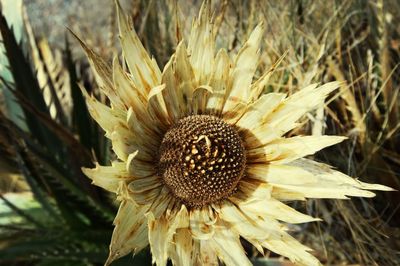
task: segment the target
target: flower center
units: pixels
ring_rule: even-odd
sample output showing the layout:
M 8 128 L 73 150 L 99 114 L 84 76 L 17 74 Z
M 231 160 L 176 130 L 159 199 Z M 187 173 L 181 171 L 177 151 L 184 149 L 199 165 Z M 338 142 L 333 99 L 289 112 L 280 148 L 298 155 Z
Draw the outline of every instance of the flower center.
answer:
M 162 141 L 159 152 L 159 161 L 158 165 L 159 173 L 165 183 L 171 190 L 173 194 L 187 205 L 193 207 L 199 207 L 212 203 L 230 196 L 234 191 L 245 170 L 246 162 L 245 150 L 242 141 L 235 128 L 217 117 L 206 115 L 192 115 L 179 120 L 174 126 L 167 131 Z

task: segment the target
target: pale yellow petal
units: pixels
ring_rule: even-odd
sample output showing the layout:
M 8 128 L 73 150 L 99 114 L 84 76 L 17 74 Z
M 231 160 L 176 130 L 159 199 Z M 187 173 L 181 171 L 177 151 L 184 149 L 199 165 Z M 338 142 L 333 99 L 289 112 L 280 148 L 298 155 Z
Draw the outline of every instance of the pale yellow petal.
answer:
M 219 215 L 220 219 L 224 221 L 228 228 L 230 228 L 237 233 L 245 238 L 250 240 L 253 239 L 265 239 L 268 234 L 268 229 L 255 226 L 247 217 L 244 213 L 240 210 L 229 200 L 226 200 L 220 204 L 219 209 L 217 206 L 215 207 Z
M 306 185 L 287 185 L 275 184 L 277 187 L 291 191 L 297 192 L 307 198 L 321 198 L 344 199 L 348 199 L 348 196 L 361 197 L 366 197 L 370 198 L 375 196 L 375 193 L 365 190 L 359 189 L 350 185 L 336 185 L 329 183 L 321 182 L 317 186 L 316 184 Z
M 111 192 L 117 192 L 119 182 L 128 180 L 132 178 L 126 170 L 126 164 L 123 162 L 118 162 L 114 161 L 116 162 L 112 162 L 112 166 L 100 166 L 97 162 L 95 168 L 89 169 L 91 168 L 82 168 L 83 173 L 91 179 L 93 184 Z
M 243 46 L 239 52 L 236 58 L 233 70 L 230 76 L 230 82 L 225 101 L 225 104 L 223 110 L 224 113 L 228 113 L 235 109 L 235 106 L 241 103 L 248 103 L 250 95 L 250 87 L 254 74 L 256 70 L 259 58 L 259 52 L 260 44 L 264 31 L 264 26 L 261 22 L 253 31 L 247 41 Z
M 147 102 L 146 99 L 146 95 L 143 95 L 143 92 L 136 88 L 129 76 L 123 70 L 118 61 L 118 58 L 114 58 L 113 65 L 113 82 L 115 90 L 119 97 L 124 103 L 127 108 L 131 108 L 140 116 L 146 116 L 146 106 Z
M 152 203 L 150 207 L 149 212 L 151 212 L 155 219 L 157 219 L 162 215 L 165 213 L 170 212 L 174 209 L 174 204 L 175 206 L 176 201 L 169 190 L 166 186 L 163 186 L 160 192 L 160 193 L 153 203 Z
M 252 130 L 257 127 L 263 122 L 263 118 L 267 116 L 282 102 L 286 95 L 281 93 L 269 93 L 262 96 L 248 107 L 245 114 L 240 118 L 236 124 L 239 128 L 239 130 Z
M 301 213 L 277 200 L 272 196 L 276 196 L 273 191 L 275 188 L 271 185 L 258 180 L 246 180 L 246 179 L 239 182 L 239 191 L 229 198 L 242 212 L 247 217 L 262 217 L 265 219 L 273 218 L 279 220 L 291 223 L 301 223 L 315 221 L 319 221 L 320 219 L 311 217 Z M 272 230 L 277 230 L 277 228 L 268 228 Z M 258 237 L 252 237 L 253 239 Z
M 215 251 L 218 257 L 228 266 L 243 266 L 247 265 L 251 266 L 252 265 L 246 255 L 238 235 L 231 231 L 229 229 L 225 224 L 218 224 L 218 229 L 215 233 L 212 239 L 209 240 L 210 245 Z
M 153 87 L 160 85 L 161 77 L 161 72 L 155 60 L 150 58 L 147 52 L 140 41 L 134 29 L 129 24 L 127 18 L 117 0 L 117 7 L 118 21 L 120 36 L 120 41 L 124 56 L 132 75 L 133 81 L 136 87 L 143 90 L 143 94 L 147 95 Z
M 136 134 L 132 131 L 126 123 L 122 123 L 115 126 L 109 137 L 112 143 L 112 148 L 115 153 L 119 159 L 124 161 L 128 161 L 129 155 L 139 150 L 139 153 L 135 155 L 135 160 L 139 160 L 144 162 L 148 162 L 152 163 L 155 157 L 155 149 L 150 145 L 154 142 L 153 139 L 149 140 L 149 136 L 145 136 Z
M 312 217 L 308 215 L 299 212 L 276 199 L 271 198 L 269 199 L 260 200 L 249 202 L 241 203 L 237 203 L 240 207 L 243 212 L 249 216 L 258 215 L 262 217 L 271 217 L 278 220 L 290 223 L 303 223 L 317 221 L 321 221 L 321 219 Z
M 219 264 L 217 254 L 213 247 L 214 246 L 209 243 L 212 241 L 206 240 L 198 240 L 198 247 L 197 251 L 199 252 L 198 256 L 198 262 L 196 265 L 214 266 L 218 266 Z
M 175 255 L 171 256 L 174 265 L 179 266 L 194 265 L 194 257 L 192 252 L 193 248 L 193 240 L 190 232 L 187 228 L 183 228 L 181 229 L 177 229 L 175 236 L 174 234 L 175 251 Z
M 328 136 L 299 136 L 288 138 L 280 138 L 273 141 L 261 147 L 255 149 L 251 149 L 247 151 L 247 160 L 252 163 L 257 162 L 267 162 L 271 164 L 281 164 L 290 162 L 308 155 L 311 155 L 320 150 L 324 148 L 341 142 L 346 139 L 346 137 L 336 136 Z
M 129 183 L 128 188 L 131 192 L 136 193 L 142 193 L 147 191 L 158 187 L 163 185 L 163 182 L 161 178 L 156 175 L 152 176 L 142 178 L 136 179 L 135 179 Z
M 212 95 L 213 91 L 212 87 L 211 87 L 207 85 L 202 85 L 194 89 L 193 96 L 192 106 L 193 110 L 193 114 L 204 114 L 206 109 L 206 105 L 208 100 L 209 95 Z
M 376 195 L 366 189 L 377 190 L 392 190 L 385 186 L 365 183 L 352 178 L 340 172 L 333 170 L 326 165 L 306 159 L 299 159 L 287 165 L 277 165 L 255 164 L 248 166 L 248 172 L 250 177 L 262 180 L 280 189 L 277 196 L 284 194 L 291 191 L 295 193 L 293 199 L 305 197 L 306 198 L 332 198 L 347 199 L 347 196 L 372 197 Z
M 171 118 L 169 116 L 165 101 L 163 95 L 163 91 L 166 87 L 164 83 L 151 89 L 148 96 L 148 103 L 147 110 L 150 119 L 149 122 L 156 123 L 161 129 L 165 130 L 170 127 L 170 126 L 173 122 Z
M 263 73 L 259 79 L 252 84 L 250 91 L 251 95 L 250 97 L 250 101 L 254 101 L 258 99 L 262 93 L 270 78 L 280 64 L 286 56 L 288 52 L 287 50 L 267 71 Z
M 163 185 L 162 181 L 159 177 L 155 175 L 156 176 L 152 176 L 136 179 L 132 181 L 128 184 L 128 188 L 131 193 L 131 196 L 137 204 L 145 205 L 150 204 L 155 201 L 155 200 L 160 194 Z
M 302 193 L 300 192 L 293 191 L 282 188 L 277 187 L 273 187 L 272 192 L 272 197 L 278 200 L 283 201 L 305 201 L 306 199 Z
M 87 105 L 89 111 L 91 115 L 96 121 L 105 131 L 108 138 L 113 131 L 115 127 L 120 125 L 124 126 L 125 122 L 124 123 L 125 117 L 125 112 L 120 110 L 111 109 L 111 108 L 105 105 L 89 95 L 84 88 L 80 86 L 82 92 L 85 98 Z
M 193 92 L 198 85 L 195 79 L 194 72 L 192 68 L 186 48 L 183 41 L 178 44 L 176 51 L 175 69 L 176 91 L 177 89 L 178 101 L 181 112 L 181 117 L 192 113 Z
M 149 244 L 148 239 L 147 219 L 145 216 L 147 209 L 146 207 L 139 207 L 130 200 L 123 200 L 120 205 L 118 212 L 114 221 L 115 226 L 112 237 L 110 247 L 110 253 L 105 265 L 109 265 L 113 261 L 131 252 L 138 252 Z
M 118 96 L 113 86 L 112 73 L 111 69 L 103 59 L 95 52 L 90 48 L 76 35 L 72 31 L 72 33 L 79 42 L 85 52 L 87 56 L 93 72 L 97 83 L 100 88 L 110 100 L 112 105 L 117 108 L 122 110 L 126 108 L 125 107 L 122 101 Z
M 308 112 L 313 110 L 319 106 L 324 103 L 325 98 L 333 91 L 339 87 L 340 82 L 331 82 L 323 85 L 317 88 L 317 84 L 312 84 L 288 97 L 275 111 L 265 118 L 264 123 L 269 125 L 270 128 L 281 135 L 285 134 L 285 133 L 294 128 L 297 124 L 296 122 L 304 115 Z
M 145 152 L 149 159 L 154 158 L 155 152 L 157 151 L 162 139 L 162 134 L 157 122 L 150 119 L 148 115 L 141 116 L 135 113 L 133 109 L 129 108 L 127 113 L 126 122 L 130 131 L 134 136 L 134 140 L 140 147 L 141 152 Z
M 132 133 L 124 127 L 120 126 L 116 126 L 118 127 L 115 127 L 113 132 L 111 133 L 109 137 L 111 140 L 112 144 L 112 148 L 115 153 L 119 159 L 123 161 L 127 161 L 129 154 L 133 153 L 134 152 L 138 149 L 138 147 L 134 142 L 134 138 Z
M 319 106 L 323 105 L 325 98 L 341 84 L 338 82 L 331 82 L 319 87 L 317 84 L 312 84 L 297 92 L 284 100 L 271 112 L 267 116 L 263 117 L 262 123 L 258 124 L 258 126 L 254 128 L 246 138 L 246 147 L 248 150 L 263 146 L 268 143 L 278 138 L 297 126 L 298 126 L 298 120 L 307 113 L 313 110 Z
M 308 266 L 322 266 L 318 259 L 309 253 L 310 249 L 300 243 L 295 239 L 288 234 L 281 231 L 274 234 L 270 236 L 261 243 L 261 245 L 270 250 L 278 254 L 280 254 L 288 258 L 297 265 Z
M 232 222 L 227 224 L 228 228 L 232 227 L 234 231 L 244 238 L 249 242 L 262 254 L 264 254 L 264 250 L 261 243 L 271 235 L 275 234 L 279 232 L 287 230 L 285 226 L 280 223 L 270 215 L 264 215 L 261 211 L 260 213 L 251 211 L 247 209 L 247 203 L 251 204 L 252 200 L 244 201 L 236 197 L 237 192 L 234 196 L 229 199 L 237 206 L 233 206 L 232 204 L 228 204 L 228 208 L 220 211 L 221 213 L 220 217 L 224 222 L 229 221 Z M 236 223 L 238 226 L 233 225 Z
M 188 219 L 188 213 L 186 208 L 183 204 L 178 212 L 177 210 L 171 212 L 170 214 L 166 213 L 156 220 L 151 212 L 147 215 L 148 219 L 149 237 L 150 246 L 153 257 L 153 263 L 156 263 L 156 265 L 166 265 L 168 258 L 168 250 L 171 248 L 173 237 L 177 229 L 183 223 L 182 219 Z
M 167 111 L 171 120 L 175 122 L 179 119 L 189 114 L 193 114 L 194 110 L 193 100 L 193 95 L 196 88 L 198 88 L 198 83 L 195 78 L 195 74 L 190 61 L 190 56 L 189 56 L 183 41 L 181 41 L 178 45 L 175 53 L 165 67 L 162 76 L 162 81 L 165 85 L 163 92 L 164 99 Z M 197 109 L 199 103 L 195 103 Z
M 199 12 L 199 16 L 193 23 L 190 35 L 188 42 L 188 52 L 191 56 L 190 57 L 190 61 L 193 68 L 196 80 L 199 85 L 205 85 L 209 82 L 213 67 L 215 42 L 214 28 L 213 24 L 211 20 L 211 6 L 208 1 L 204 1 Z
M 239 182 L 238 187 L 238 193 L 244 193 L 242 200 L 244 202 L 258 200 L 269 199 L 271 196 L 271 192 L 273 188 L 272 186 L 267 183 L 263 181 L 252 179 L 245 177 Z M 233 195 L 236 197 L 236 193 Z
M 190 231 L 194 239 L 205 240 L 212 238 L 215 232 L 214 223 L 215 225 L 216 219 L 216 218 L 211 207 L 207 206 L 206 206 L 202 208 L 196 208 L 190 211 Z
M 285 229 L 275 220 L 268 217 L 270 216 L 263 216 L 268 222 L 263 222 L 260 224 L 262 213 L 255 213 L 247 211 L 247 210 L 241 206 L 247 202 L 250 203 L 256 200 L 251 196 L 247 195 L 247 199 L 243 200 L 240 195 L 240 191 L 230 198 L 230 199 L 223 202 L 220 207 L 215 206 L 221 220 L 223 220 L 226 225 L 248 241 L 261 253 L 265 252 L 259 242 L 263 240 L 270 234 L 270 231 L 275 232 L 275 231 Z
M 138 149 L 139 147 L 135 142 L 135 138 L 129 130 L 124 118 L 126 114 L 125 111 L 115 110 L 117 109 L 112 109 L 101 103 L 92 97 L 85 94 L 88 109 L 91 115 L 96 121 L 106 132 L 105 136 L 111 140 L 112 144 L 112 148 L 115 153 L 120 160 L 127 161 L 128 155 Z
M 175 122 L 182 117 L 185 111 L 181 109 L 182 107 L 180 104 L 180 98 L 181 92 L 178 91 L 177 81 L 175 77 L 175 67 L 174 65 L 176 60 L 175 53 L 166 64 L 162 73 L 162 83 L 165 84 L 165 88 L 163 92 L 164 99 L 169 116 Z
M 130 195 L 137 204 L 144 205 L 150 204 L 155 201 L 160 194 L 162 189 L 161 187 L 157 187 L 155 188 L 147 190 L 145 193 L 134 193 L 134 192 Z
M 140 159 L 139 155 L 141 151 L 137 150 L 129 154 L 127 160 L 126 158 L 127 169 L 128 173 L 137 178 L 142 178 L 151 176 L 155 175 L 157 171 L 156 167 L 153 162 L 149 161 L 144 161 Z
M 246 130 L 241 130 L 246 132 L 245 133 L 244 144 L 246 148 L 246 150 L 252 150 L 262 146 L 276 139 L 279 139 L 281 136 L 280 132 L 272 127 L 268 124 L 265 123 L 258 127 L 257 127 L 250 131 Z
M 277 165 L 265 164 L 261 163 L 259 164 L 253 164 L 248 166 L 248 177 L 264 181 L 270 184 L 285 184 L 296 185 L 318 183 L 318 178 L 304 169 L 295 167 L 290 165 Z
M 333 170 L 331 166 L 311 160 L 307 159 L 300 159 L 291 163 L 291 165 L 305 169 L 310 172 L 325 180 L 345 184 L 349 184 L 357 187 L 361 189 L 375 190 L 388 191 L 395 191 L 390 187 L 378 184 L 373 184 L 362 182 L 347 175 L 341 172 Z
M 225 93 L 228 87 L 229 78 L 230 70 L 230 59 L 225 49 L 221 49 L 217 54 L 214 65 L 211 77 L 209 84 L 213 89 L 213 93 L 208 97 L 206 108 L 207 112 L 219 116 L 222 112 L 225 97 Z

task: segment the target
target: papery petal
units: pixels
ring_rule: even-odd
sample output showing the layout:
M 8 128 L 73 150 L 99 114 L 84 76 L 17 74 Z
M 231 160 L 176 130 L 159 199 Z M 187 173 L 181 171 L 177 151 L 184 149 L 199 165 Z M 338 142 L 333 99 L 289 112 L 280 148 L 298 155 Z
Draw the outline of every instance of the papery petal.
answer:
M 166 214 L 155 220 L 153 213 L 149 213 L 148 217 L 149 239 L 151 251 L 153 255 L 153 263 L 156 263 L 158 265 L 166 265 L 168 258 L 168 250 L 172 244 L 173 236 L 178 228 L 182 226 L 188 219 L 188 212 L 185 206 L 182 204 L 180 211 L 175 211 L 170 214 Z
M 152 176 L 136 179 L 130 182 L 128 186 L 128 188 L 131 192 L 136 193 L 143 193 L 147 191 L 158 187 L 163 185 L 162 179 L 156 175 Z
M 216 221 L 216 217 L 214 216 L 213 211 L 209 206 L 206 206 L 200 209 L 197 208 L 190 211 L 190 231 L 194 239 L 205 240 L 212 238 L 215 232 L 215 230 L 214 225 Z
M 113 131 L 115 127 L 120 125 L 124 126 L 125 122 L 124 121 L 125 112 L 118 110 L 114 110 L 95 99 L 94 97 L 89 95 L 83 87 L 80 87 L 83 94 L 86 100 L 87 105 L 89 111 L 91 115 L 96 121 L 105 131 L 108 138 Z
M 162 136 L 160 130 L 157 126 L 156 122 L 151 120 L 147 115 L 141 117 L 131 108 L 129 108 L 126 116 L 126 122 L 129 129 L 134 136 L 134 140 L 140 148 L 141 151 L 144 152 L 150 157 L 154 158 L 154 155 L 158 148 L 161 142 Z
M 331 82 L 323 85 L 319 87 L 317 84 L 312 84 L 288 97 L 279 107 L 264 120 L 264 123 L 269 124 L 270 127 L 281 135 L 285 134 L 287 132 L 295 127 L 297 120 L 310 111 L 323 104 L 325 99 L 329 94 L 331 92 L 338 88 L 341 82 Z
M 272 198 L 245 203 L 237 203 L 244 212 L 249 216 L 256 215 L 263 217 L 271 217 L 275 219 L 289 223 L 293 223 L 293 224 L 310 222 L 317 221 L 321 221 L 321 219 L 312 217 L 308 215 L 299 212 L 276 199 Z
M 182 109 L 180 102 L 180 98 L 181 93 L 178 89 L 177 82 L 178 82 L 175 77 L 175 68 L 174 66 L 176 59 L 175 53 L 167 63 L 164 68 L 162 75 L 162 83 L 165 84 L 165 88 L 163 91 L 163 95 L 166 106 L 169 116 L 174 121 L 176 121 L 182 117 L 186 109 Z
M 115 226 L 112 237 L 110 247 L 110 253 L 105 265 L 109 265 L 113 261 L 131 252 L 138 252 L 149 244 L 148 240 L 147 219 L 145 215 L 148 207 L 144 206 L 143 207 L 137 206 L 132 200 L 123 200 L 120 205 L 118 212 L 114 221 Z
M 322 264 L 312 255 L 308 252 L 312 250 L 311 249 L 303 245 L 295 239 L 288 234 L 284 232 L 277 232 L 270 236 L 261 243 L 261 245 L 270 250 L 276 253 L 287 257 L 293 262 L 299 265 L 308 266 L 321 266 Z
M 127 161 L 129 154 L 130 154 L 138 150 L 138 146 L 134 141 L 134 135 L 128 130 L 126 126 L 123 126 L 119 125 L 115 127 L 113 132 L 111 133 L 109 137 L 112 143 L 112 148 L 115 153 L 119 159 L 123 161 Z
M 188 43 L 188 52 L 190 55 L 190 61 L 193 68 L 196 80 L 199 85 L 204 85 L 208 84 L 212 72 L 214 61 L 215 38 L 214 31 L 214 27 L 211 20 L 211 6 L 208 1 L 204 1 L 202 5 L 200 10 L 198 19 L 194 21 L 192 27 Z
M 118 162 L 114 161 L 116 162 L 112 162 L 112 166 L 100 166 L 97 162 L 95 168 L 89 169 L 91 168 L 82 168 L 83 173 L 92 180 L 92 184 L 93 184 L 111 192 L 117 192 L 118 186 L 119 186 L 119 182 L 131 179 L 132 178 L 126 170 L 126 164 L 123 162 Z
M 265 239 L 268 234 L 268 229 L 259 227 L 251 223 L 251 221 L 247 218 L 245 214 L 240 211 L 231 201 L 225 200 L 220 206 L 219 208 L 216 208 L 219 214 L 221 220 L 223 220 L 229 228 L 231 228 L 239 234 L 247 239 Z
M 300 195 L 307 198 L 334 198 L 347 199 L 347 196 L 372 197 L 376 195 L 366 189 L 379 190 L 383 190 L 390 191 L 391 189 L 385 186 L 365 183 L 354 179 L 340 172 L 333 170 L 324 164 L 318 163 L 305 159 L 300 159 L 287 165 L 272 165 L 256 164 L 249 166 L 248 170 L 250 177 L 262 180 L 278 188 L 295 192 L 297 198 Z
M 142 94 L 147 95 L 153 87 L 160 85 L 161 77 L 161 72 L 155 60 L 150 58 L 147 52 L 140 41 L 134 29 L 129 24 L 126 16 L 120 6 L 117 0 L 117 9 L 118 21 L 120 36 L 120 41 L 123 52 L 131 73 L 135 86 L 139 89 L 143 89 Z
M 244 115 L 240 118 L 236 124 L 241 132 L 242 129 L 248 130 L 252 130 L 260 126 L 263 122 L 263 118 L 268 116 L 283 100 L 287 95 L 280 93 L 269 93 L 262 96 L 248 107 Z
M 328 136 L 299 136 L 288 138 L 280 138 L 273 141 L 261 147 L 255 149 L 251 149 L 247 151 L 247 160 L 252 163 L 257 162 L 267 162 L 273 164 L 277 163 L 281 164 L 290 162 L 308 155 L 311 155 L 320 150 L 329 146 L 331 146 L 341 142 L 346 139 L 346 137 L 336 136 Z
M 212 239 L 209 240 L 210 247 L 214 249 L 218 257 L 228 266 L 235 266 L 233 265 L 239 266 L 252 265 L 247 257 L 243 248 L 240 242 L 239 236 L 228 229 L 226 225 L 222 224 L 217 226 L 220 228 L 215 233 Z
M 198 85 L 195 79 L 194 71 L 192 68 L 186 48 L 183 41 L 178 44 L 176 51 L 175 64 L 175 73 L 176 87 L 178 98 L 178 102 L 183 116 L 187 115 L 192 113 L 192 109 L 193 95 L 195 89 Z
M 171 212 L 174 208 L 176 201 L 171 194 L 169 190 L 166 186 L 163 186 L 157 198 L 152 202 L 150 207 L 149 212 L 151 212 L 155 219 L 157 219 L 163 215 L 165 213 Z
M 194 258 L 192 250 L 194 249 L 193 244 L 193 239 L 190 232 L 187 228 L 183 228 L 181 229 L 177 229 L 176 233 L 174 236 L 175 249 L 174 250 L 175 254 L 171 257 L 174 265 L 181 266 L 190 265 L 194 265 Z
M 218 259 L 216 251 L 213 247 L 209 240 L 198 240 L 198 249 L 197 249 L 199 253 L 197 257 L 198 259 L 198 265 L 216 266 L 220 265 Z
M 148 121 L 151 121 L 156 124 L 157 124 L 158 128 L 164 131 L 168 129 L 169 127 L 173 122 L 171 118 L 169 117 L 167 108 L 166 103 L 163 96 L 163 91 L 166 87 L 164 83 L 151 89 L 148 96 L 148 106 L 147 111 L 149 115 L 150 120 Z
M 152 176 L 136 179 L 132 181 L 128 184 L 128 190 L 133 193 L 131 195 L 135 202 L 142 205 L 150 204 L 155 201 L 155 200 L 160 194 L 163 185 L 162 181 L 159 177 L 155 175 L 156 176 Z
M 153 162 L 150 162 L 144 161 L 139 158 L 138 159 L 140 151 L 136 149 L 136 151 L 129 154 L 127 160 L 126 158 L 127 171 L 133 176 L 137 178 L 142 178 L 151 176 L 155 175 L 157 171 L 156 167 Z
M 214 66 L 209 84 L 213 88 L 213 92 L 208 98 L 206 106 L 206 110 L 210 113 L 219 116 L 222 112 L 226 91 L 228 87 L 229 78 L 230 70 L 230 59 L 225 49 L 221 49 L 217 54 L 215 61 Z
M 111 69 L 103 59 L 95 52 L 84 43 L 78 36 L 71 32 L 79 42 L 88 57 L 91 68 L 94 73 L 95 78 L 98 85 L 110 100 L 114 107 L 122 110 L 126 108 L 125 107 L 122 101 L 118 96 L 113 86 L 112 73 Z
M 235 108 L 235 106 L 241 103 L 248 103 L 250 95 L 250 86 L 258 63 L 259 57 L 259 52 L 260 44 L 264 31 L 264 26 L 261 22 L 253 31 L 247 41 L 243 46 L 239 52 L 236 58 L 234 66 L 230 76 L 230 83 L 227 92 L 223 112 L 228 113 L 232 112 Z
M 123 70 L 119 63 L 117 58 L 114 58 L 113 65 L 113 82 L 115 90 L 119 97 L 124 103 L 127 108 L 131 108 L 140 116 L 146 116 L 146 97 L 140 89 L 136 88 L 134 84 L 130 78 Z
M 251 86 L 250 93 L 251 93 L 250 100 L 250 101 L 254 101 L 260 98 L 260 96 L 264 89 L 265 85 L 267 85 L 270 78 L 276 69 L 284 59 L 288 52 L 285 52 L 267 71 L 263 73 L 259 79 L 254 82 Z

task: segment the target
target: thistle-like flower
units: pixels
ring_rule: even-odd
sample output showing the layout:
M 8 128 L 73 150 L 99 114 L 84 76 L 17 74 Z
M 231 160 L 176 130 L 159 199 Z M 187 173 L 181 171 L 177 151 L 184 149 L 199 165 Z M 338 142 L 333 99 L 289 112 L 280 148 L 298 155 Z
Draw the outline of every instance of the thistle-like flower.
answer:
M 285 137 L 286 133 L 298 126 L 297 121 L 307 113 L 323 103 L 328 94 L 339 86 L 336 81 L 320 86 L 313 84 L 288 97 L 282 93 L 261 94 L 270 74 L 266 73 L 253 82 L 259 56 L 259 48 L 263 33 L 263 23 L 258 25 L 233 60 L 223 48 L 215 53 L 215 32 L 208 4 L 203 4 L 198 18 L 193 23 L 187 46 L 182 40 L 163 70 L 149 56 L 117 3 L 121 47 L 129 72 L 125 73 L 118 60 L 114 60 L 112 69 L 81 41 L 88 56 L 100 87 L 109 99 L 112 107 L 106 106 L 84 92 L 91 115 L 105 131 L 118 158 L 112 165 L 83 170 L 94 184 L 115 193 L 120 204 L 110 245 L 110 253 L 106 264 L 131 252 L 137 252 L 150 244 L 153 260 L 158 265 L 166 265 L 169 258 L 175 265 L 214 265 L 221 261 L 228 265 L 251 265 L 240 242 L 240 237 L 254 245 L 261 253 L 268 249 L 302 265 L 320 265 L 319 261 L 309 253 L 310 249 L 301 244 L 287 233 L 285 225 L 280 222 L 301 223 L 320 220 L 297 211 L 281 202 L 314 198 L 335 198 L 344 199 L 348 196 L 374 197 L 368 189 L 391 190 L 386 186 L 363 183 L 327 166 L 304 157 L 346 139 L 339 136 L 305 136 Z

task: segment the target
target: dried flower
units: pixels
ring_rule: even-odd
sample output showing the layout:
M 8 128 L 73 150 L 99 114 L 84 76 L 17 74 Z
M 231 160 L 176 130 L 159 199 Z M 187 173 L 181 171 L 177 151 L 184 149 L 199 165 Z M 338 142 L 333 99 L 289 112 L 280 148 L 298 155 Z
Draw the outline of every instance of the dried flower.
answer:
M 364 183 L 332 169 L 328 166 L 303 157 L 346 139 L 338 136 L 306 136 L 284 137 L 285 133 L 296 128 L 298 119 L 324 102 L 327 95 L 336 89 L 340 83 L 334 82 L 320 86 L 313 84 L 288 97 L 282 93 L 261 93 L 268 77 L 268 72 L 252 83 L 256 69 L 264 27 L 262 23 L 258 24 L 232 62 L 226 50 L 222 49 L 215 55 L 215 30 L 212 23 L 209 4 L 205 3 L 201 8 L 199 17 L 193 24 L 187 47 L 184 41 L 180 42 L 162 73 L 154 59 L 150 58 L 118 5 L 118 13 L 121 45 L 130 73 L 125 72 L 116 59 L 112 70 L 91 50 L 83 43 L 101 88 L 111 102 L 111 108 L 84 93 L 92 116 L 105 131 L 119 160 L 108 166 L 98 166 L 93 169 L 84 169 L 85 174 L 97 185 L 116 194 L 120 203 L 110 247 L 110 254 L 106 264 L 131 252 L 137 252 L 149 245 L 156 265 L 166 265 L 168 258 L 176 265 L 216 265 L 220 259 L 227 265 L 251 265 L 240 242 L 240 236 L 252 244 L 262 253 L 265 248 L 282 255 L 301 265 L 320 265 L 319 261 L 309 253 L 310 249 L 302 245 L 285 231 L 285 225 L 279 222 L 300 223 L 320 220 L 301 213 L 281 202 L 310 198 L 335 198 L 344 199 L 348 196 L 374 197 L 368 189 L 391 190 L 386 186 Z

